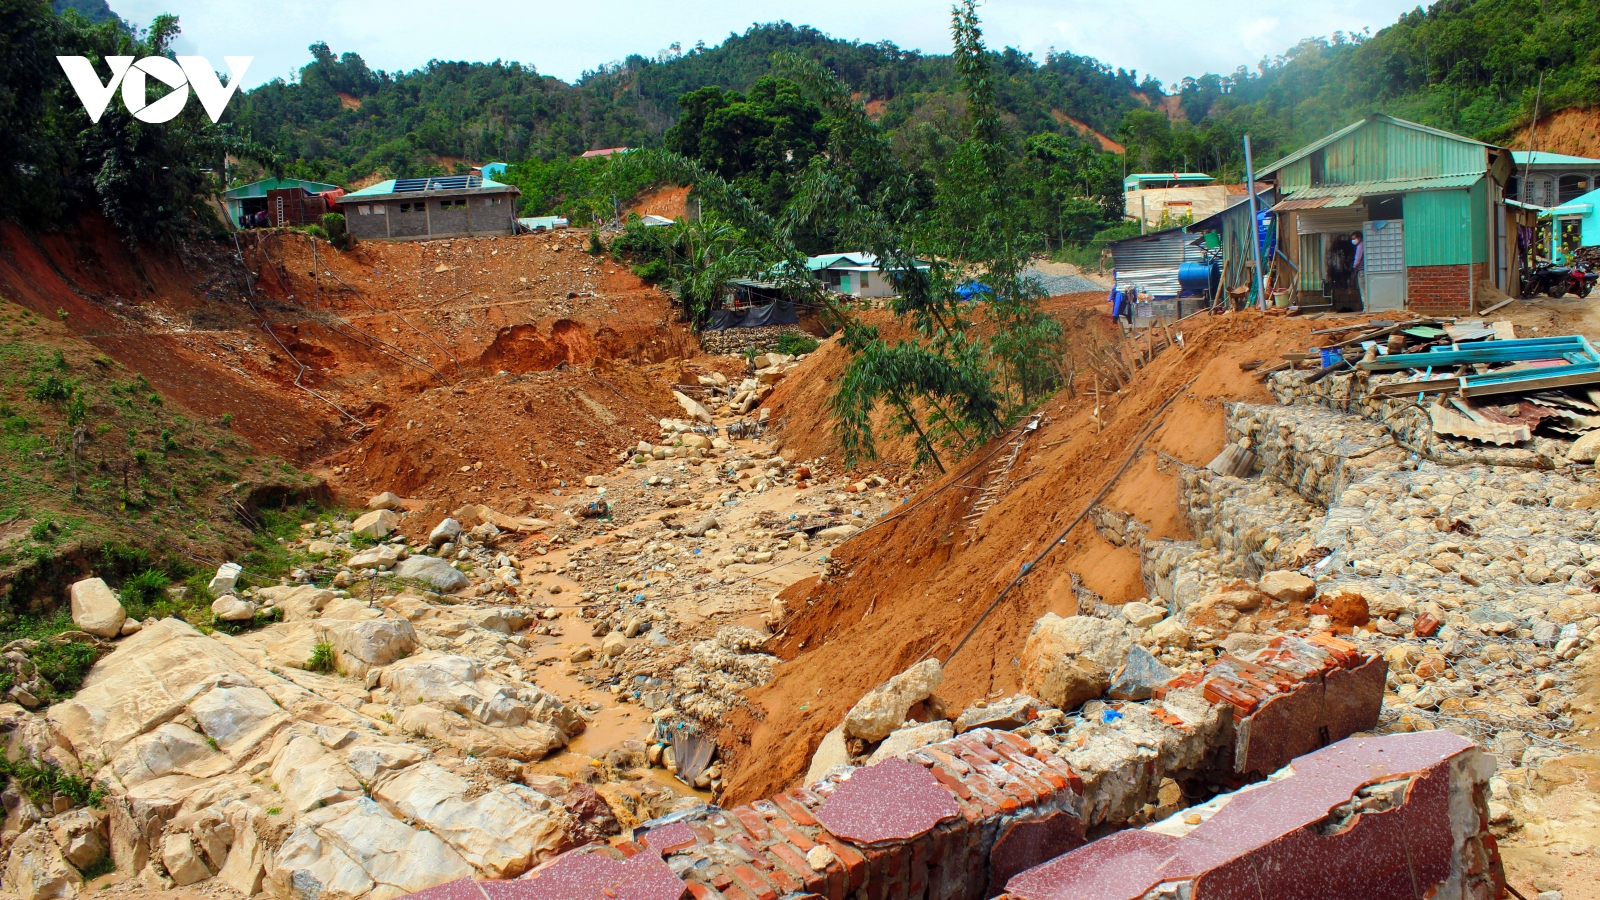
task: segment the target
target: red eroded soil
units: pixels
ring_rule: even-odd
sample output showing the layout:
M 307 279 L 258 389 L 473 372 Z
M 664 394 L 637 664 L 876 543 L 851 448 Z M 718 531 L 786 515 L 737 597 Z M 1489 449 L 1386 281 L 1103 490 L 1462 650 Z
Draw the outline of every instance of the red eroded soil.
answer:
M 1223 444 L 1223 400 L 1269 401 L 1265 387 L 1237 367 L 1243 359 L 1266 358 L 1307 343 L 1313 323 L 1246 313 L 1182 322 L 1187 349 L 1166 349 L 1120 394 L 1102 397 L 1102 432 L 1089 421 L 1095 400 L 1080 377 L 1076 396 L 1063 392 L 1045 404 L 1043 424 L 1029 439 L 1010 476 L 1013 488 L 969 530 L 964 520 L 977 494 L 992 447 L 973 455 L 924 491 L 918 504 L 834 549 L 834 573 L 824 584 L 791 587 L 784 599 L 791 614 L 770 645 L 784 661 L 774 682 L 751 693 L 752 706 L 731 720 L 720 740 L 729 751 L 724 772 L 730 802 L 744 802 L 786 788 L 801 775 L 822 737 L 865 692 L 927 655 L 949 660 L 939 695 L 954 710 L 976 699 L 1015 691 L 1021 647 L 1034 621 L 1046 611 L 1069 613 L 1076 609 L 1073 576 L 1113 603 L 1143 595 L 1133 551 L 1111 548 L 1087 521 L 1077 525 L 976 630 L 958 656 L 949 655 L 1005 584 L 1073 519 L 1126 461 L 1137 438 L 1167 399 L 1178 396 L 1106 502 L 1150 518 L 1160 532 L 1178 534 L 1176 474 L 1158 463 L 1163 453 L 1190 465 L 1205 465 Z M 1068 331 L 1075 341 L 1093 341 L 1110 323 L 1098 294 L 1056 300 L 1062 315 L 1081 310 Z
M 642 215 L 656 215 L 671 219 L 687 219 L 690 188 L 669 185 L 651 190 L 643 194 L 628 207 L 628 212 Z
M 1541 118 L 1532 136 L 1534 150 L 1591 158 L 1600 158 L 1600 107 L 1572 107 Z M 1530 127 L 1523 127 L 1506 144 L 1515 151 L 1529 149 Z
M 345 253 L 296 233 L 245 232 L 239 240 L 184 247 L 180 253 L 133 249 L 93 216 L 66 233 L 42 235 L 0 224 L 0 293 L 44 316 L 56 317 L 104 353 L 148 377 L 162 394 L 206 418 L 231 417 L 232 428 L 262 448 L 308 465 L 318 459 L 354 467 L 329 480 L 353 495 L 374 488 L 419 493 L 477 487 L 486 501 L 505 491 L 543 489 L 584 474 L 678 408 L 666 388 L 680 370 L 659 363 L 699 355 L 697 340 L 676 321 L 668 296 L 642 283 L 627 267 L 583 252 L 584 234 L 568 233 L 402 243 L 366 242 Z M 457 458 L 507 460 L 503 469 L 462 473 Z

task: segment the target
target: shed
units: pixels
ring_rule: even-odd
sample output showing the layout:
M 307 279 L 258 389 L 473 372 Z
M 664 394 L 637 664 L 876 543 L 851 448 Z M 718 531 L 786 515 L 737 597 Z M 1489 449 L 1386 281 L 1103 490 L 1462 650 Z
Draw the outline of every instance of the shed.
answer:
M 243 216 L 266 211 L 268 204 L 267 200 L 269 191 L 296 188 L 312 194 L 319 194 L 338 189 L 337 185 L 298 179 L 284 179 L 272 178 L 238 186 L 225 191 L 221 195 L 231 224 L 237 228 L 242 222 Z
M 539 217 L 522 217 L 517 220 L 520 230 L 530 232 L 553 231 L 566 228 L 570 225 L 568 218 L 557 216 L 543 216 Z
M 1280 216 L 1281 249 L 1297 270 L 1301 294 L 1320 294 L 1337 308 L 1344 304 L 1371 311 L 1407 308 L 1430 314 L 1457 314 L 1473 311 L 1480 281 L 1491 280 L 1503 291 L 1515 289 L 1517 264 L 1516 229 L 1508 226 L 1503 188 L 1512 171 L 1511 153 L 1504 148 L 1390 116 L 1374 113 L 1259 170 L 1258 178 L 1276 185 L 1279 199 L 1272 210 Z M 1353 234 L 1361 235 L 1363 267 L 1355 271 Z
M 361 240 L 411 240 L 479 235 L 511 235 L 517 231 L 516 200 L 521 194 L 518 188 L 478 176 L 462 175 L 438 177 L 388 180 L 338 198 L 350 233 Z
M 1113 276 L 1116 289 L 1124 291 L 1141 291 L 1156 299 L 1176 298 L 1180 295 L 1179 270 L 1184 262 L 1202 263 L 1206 258 L 1201 238 L 1181 228 L 1170 229 L 1111 242 L 1109 247 L 1113 260 Z

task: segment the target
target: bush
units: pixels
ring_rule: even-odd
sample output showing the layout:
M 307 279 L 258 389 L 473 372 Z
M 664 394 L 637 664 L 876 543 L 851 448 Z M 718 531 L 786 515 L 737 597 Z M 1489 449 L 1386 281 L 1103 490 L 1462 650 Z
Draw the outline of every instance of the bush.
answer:
M 315 645 L 312 655 L 306 662 L 306 670 L 314 672 L 328 674 L 333 672 L 335 668 L 335 661 L 334 648 L 331 642 L 323 641 Z
M 808 335 L 792 332 L 780 334 L 777 343 L 777 351 L 783 354 L 796 356 L 813 352 L 818 348 L 819 342 Z
M 167 597 L 167 589 L 172 581 L 166 573 L 154 569 L 146 570 L 124 581 L 119 590 L 121 602 L 130 616 L 140 619 L 148 617 Z
M 633 267 L 634 274 L 647 283 L 655 284 L 665 279 L 670 271 L 668 264 L 663 259 L 652 259 L 644 263 Z
M 14 783 L 40 808 L 49 810 L 54 795 L 59 794 L 67 797 L 77 806 L 89 805 L 99 808 L 105 793 L 88 779 L 63 773 L 59 768 L 45 764 L 37 764 L 25 759 L 12 763 L 0 755 L 0 774 L 9 783 Z
M 604 255 L 606 250 L 600 239 L 597 231 L 590 231 L 587 247 L 587 251 L 590 255 L 597 256 Z
M 343 214 L 330 212 L 323 215 L 321 219 L 321 228 L 326 234 L 329 241 L 336 249 L 346 250 L 355 244 L 354 237 L 348 232 L 346 219 Z

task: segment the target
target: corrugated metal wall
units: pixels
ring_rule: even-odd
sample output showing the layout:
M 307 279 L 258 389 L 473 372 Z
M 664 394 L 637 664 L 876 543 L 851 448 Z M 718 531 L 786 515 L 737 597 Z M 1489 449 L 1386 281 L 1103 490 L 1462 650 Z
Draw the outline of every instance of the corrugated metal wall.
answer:
M 1324 253 L 1324 235 L 1319 232 L 1298 235 L 1298 244 L 1299 286 L 1302 291 L 1320 293 L 1323 287 Z
M 1462 265 L 1472 261 L 1482 261 L 1485 244 L 1482 209 L 1483 185 L 1481 181 L 1470 190 L 1444 190 L 1412 192 L 1403 196 L 1403 212 L 1405 227 L 1405 265 L 1410 266 Z M 1473 192 L 1477 192 L 1478 202 L 1474 203 Z
M 1181 263 L 1188 261 L 1201 261 L 1204 257 L 1203 252 L 1195 245 L 1199 239 L 1196 235 L 1175 231 L 1137 239 L 1129 239 L 1112 245 L 1115 284 L 1120 288 L 1140 288 L 1154 297 L 1177 297 L 1180 292 L 1178 273 Z
M 1486 149 L 1481 146 L 1379 121 L 1370 123 L 1324 149 L 1324 183 L 1349 184 L 1372 181 L 1480 173 L 1487 171 Z M 1285 195 L 1310 185 L 1310 158 L 1291 163 L 1280 174 L 1280 187 Z

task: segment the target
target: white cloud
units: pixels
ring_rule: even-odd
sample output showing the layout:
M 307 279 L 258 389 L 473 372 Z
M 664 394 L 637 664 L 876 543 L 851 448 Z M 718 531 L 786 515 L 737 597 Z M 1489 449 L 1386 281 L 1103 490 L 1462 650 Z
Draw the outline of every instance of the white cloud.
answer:
M 711 46 L 755 23 L 781 20 L 810 25 L 835 37 L 869 41 L 890 40 L 903 48 L 935 53 L 948 52 L 950 7 L 946 0 L 769 0 L 676 4 L 650 0 L 594 0 L 560 3 L 483 0 L 458 6 L 418 0 L 111 0 L 114 11 L 137 24 L 146 24 L 161 11 L 180 15 L 183 49 L 218 60 L 225 55 L 254 55 L 249 84 L 289 75 L 309 60 L 306 47 L 325 40 L 336 53 L 356 51 L 376 69 L 413 69 L 431 60 L 517 60 L 569 81 L 586 71 L 634 53 L 649 56 L 677 41 L 687 50 L 700 40 Z M 1042 58 L 1050 47 L 1097 58 L 1111 66 L 1138 70 L 1172 84 L 1185 75 L 1230 71 L 1284 51 L 1303 38 L 1390 24 L 1417 0 L 1357 0 L 1319 5 L 1278 0 L 1266 14 L 1256 6 L 1194 3 L 1188 0 L 991 0 L 980 10 L 991 47 L 1014 46 Z

